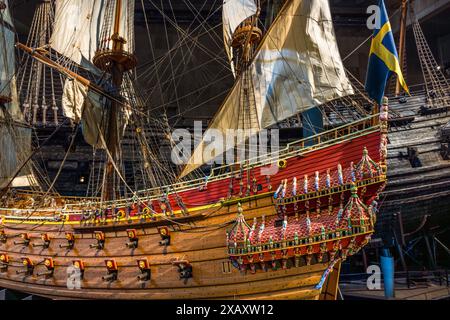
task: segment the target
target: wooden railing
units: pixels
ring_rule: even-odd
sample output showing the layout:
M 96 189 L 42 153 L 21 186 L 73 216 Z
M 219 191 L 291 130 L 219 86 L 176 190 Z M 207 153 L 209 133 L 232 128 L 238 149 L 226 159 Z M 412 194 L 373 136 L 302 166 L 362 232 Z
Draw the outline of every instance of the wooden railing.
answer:
M 300 155 L 354 138 L 357 136 L 362 136 L 376 131 L 379 127 L 378 122 L 373 120 L 378 120 L 379 114 L 368 117 L 353 123 L 346 125 L 303 139 L 287 144 L 285 148 L 277 152 L 273 152 L 263 156 L 259 156 L 239 163 L 229 164 L 212 169 L 208 182 L 219 180 L 233 176 L 237 172 L 232 169 L 239 165 L 245 170 L 251 168 L 273 164 L 276 160 Z M 205 179 L 197 179 L 184 182 L 177 183 L 171 186 L 165 186 L 164 189 L 169 188 L 174 188 L 178 192 L 200 186 L 204 184 Z M 156 190 L 158 195 L 160 188 L 154 188 L 138 192 L 138 194 L 151 194 Z M 219 172 L 227 172 L 222 174 Z
M 341 142 L 372 133 L 379 129 L 379 113 L 352 123 L 335 128 L 322 133 L 287 144 L 285 148 L 277 152 L 270 153 L 264 156 L 259 156 L 239 163 L 229 164 L 219 167 L 213 168 L 207 183 L 229 178 L 237 174 L 237 171 L 233 169 L 238 165 L 244 170 L 251 168 L 270 165 L 275 163 L 280 159 L 288 158 L 306 154 Z M 205 178 L 191 180 L 136 192 L 136 196 L 141 200 L 157 200 L 162 196 L 161 190 L 170 190 L 170 192 L 181 192 L 201 187 L 205 184 Z M 134 200 L 130 198 L 120 200 L 113 202 L 117 206 L 128 205 Z M 111 203 L 104 202 L 103 205 L 109 206 Z

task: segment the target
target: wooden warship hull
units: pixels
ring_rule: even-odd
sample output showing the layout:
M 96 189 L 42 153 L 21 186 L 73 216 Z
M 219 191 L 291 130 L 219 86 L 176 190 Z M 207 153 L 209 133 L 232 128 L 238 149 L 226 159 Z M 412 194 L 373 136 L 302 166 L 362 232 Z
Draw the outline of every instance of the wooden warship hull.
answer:
M 97 251 L 88 247 L 95 242 L 91 234 L 83 235 L 76 243 L 76 249 L 69 252 L 58 248 L 59 244 L 65 244 L 64 233 L 58 233 L 60 227 L 43 229 L 53 237 L 51 248 L 44 250 L 24 250 L 19 246 L 8 247 L 7 251 L 12 258 L 19 263 L 17 267 L 10 267 L 7 275 L 1 274 L 0 286 L 7 288 L 57 299 L 230 299 L 288 299 L 317 299 L 320 291 L 312 289 L 320 280 L 326 264 L 280 271 L 272 271 L 255 275 L 243 275 L 230 264 L 224 244 L 225 238 L 223 228 L 212 232 L 185 234 L 178 232 L 172 232 L 171 245 L 167 247 L 167 253 L 163 255 L 163 248 L 158 244 L 160 237 L 155 228 L 138 230 L 147 236 L 140 236 L 138 248 L 134 250 L 126 249 L 125 244 L 128 240 L 125 232 L 106 233 L 105 249 Z M 35 266 L 35 276 L 14 275 L 15 271 L 23 269 L 19 262 L 24 255 L 37 263 L 41 262 L 48 256 L 53 256 L 56 264 L 53 278 L 37 277 L 36 274 L 46 270 L 45 266 Z M 87 267 L 81 285 L 81 290 L 67 288 L 67 268 L 75 259 L 81 259 Z M 186 284 L 180 279 L 176 268 L 171 261 L 178 258 L 188 258 L 193 267 L 193 277 Z M 136 280 L 139 273 L 136 262 L 138 258 L 147 258 L 152 267 L 151 280 L 145 283 Z M 118 280 L 112 283 L 105 282 L 101 278 L 107 273 L 104 263 L 104 259 L 115 259 L 119 266 Z M 224 273 L 223 268 L 228 268 L 231 273 Z M 28 231 L 29 227 L 19 231 Z
M 449 109 L 436 113 L 424 114 L 420 112 L 420 108 L 426 104 L 426 94 L 420 92 L 408 98 L 407 103 L 400 104 L 397 99 L 392 99 L 390 108 L 398 113 L 408 115 L 410 119 L 405 123 L 393 124 L 389 131 L 388 155 L 387 160 L 389 169 L 388 174 L 388 183 L 383 195 L 384 200 L 379 221 L 380 230 L 388 230 L 395 214 L 402 213 L 402 220 L 406 232 L 416 229 L 427 215 L 438 224 L 448 222 L 448 209 L 450 205 L 450 161 L 444 158 L 442 146 L 446 143 L 442 137 L 440 132 L 443 127 L 450 122 L 450 114 Z M 408 156 L 408 148 L 416 148 L 418 158 Z M 419 162 L 415 168 L 412 163 L 416 158 Z M 399 222 L 394 220 L 395 226 L 399 226 Z
M 375 162 L 381 162 L 380 147 L 382 136 L 380 125 L 360 125 L 345 128 L 345 135 L 335 131 L 320 136 L 321 142 L 312 147 L 295 148 L 283 158 L 287 164 L 269 182 L 262 176 L 254 174 L 259 186 L 249 195 L 242 195 L 242 184 L 235 182 L 231 197 L 226 196 L 230 189 L 230 180 L 235 176 L 213 179 L 206 187 L 201 183 L 178 190 L 177 194 L 182 198 L 187 210 L 182 210 L 173 193 L 169 197 L 172 211 L 161 213 L 161 202 L 155 200 L 153 206 L 159 214 L 139 217 L 133 210 L 127 219 L 110 219 L 104 221 L 80 221 L 80 214 L 63 214 L 65 221 L 47 219 L 56 212 L 42 211 L 22 218 L 16 209 L 1 209 L 5 239 L 0 244 L 0 253 L 9 257 L 0 274 L 0 286 L 55 299 L 320 299 L 336 299 L 340 262 L 352 254 L 352 250 L 365 246 L 374 229 L 361 225 L 341 231 L 329 230 L 329 234 L 303 240 L 280 243 L 280 251 L 287 255 L 295 251 L 295 257 L 281 257 L 272 251 L 272 267 L 254 272 L 236 265 L 239 255 L 226 236 L 241 211 L 247 222 L 265 217 L 267 233 L 274 231 L 274 238 L 282 228 L 275 224 L 281 209 L 292 215 L 292 221 L 305 221 L 305 212 L 316 212 L 311 218 L 313 224 L 326 219 L 334 221 L 340 202 L 351 200 L 350 188 L 355 185 L 359 188 L 358 196 L 368 206 L 385 184 L 385 174 L 351 181 L 351 172 L 344 170 L 345 180 L 341 185 L 336 182 L 337 177 L 332 177 L 332 186 L 326 187 L 323 178 L 318 188 L 276 199 L 270 184 L 276 189 L 283 180 L 308 174 L 313 178 L 316 171 L 322 172 L 341 164 L 344 168 L 359 161 L 365 147 Z M 82 279 L 74 283 L 69 270 L 74 261 L 81 260 L 85 268 Z M 139 259 L 147 259 L 151 273 L 149 281 L 141 281 L 136 278 L 143 273 L 138 267 Z M 107 281 L 101 278 L 110 273 L 105 266 L 107 259 L 117 264 L 117 280 Z M 182 280 L 178 268 L 180 261 L 188 263 L 192 269 L 192 277 Z M 130 227 L 136 231 L 138 238 L 138 248 L 127 248 Z M 161 227 L 166 227 L 170 234 L 170 245 L 161 246 Z M 95 231 L 103 232 L 105 240 L 103 249 L 94 248 L 96 243 Z M 74 249 L 67 249 L 66 232 L 75 234 Z M 322 280 L 324 270 L 333 269 L 321 289 L 315 286 Z M 25 274 L 24 259 L 34 264 L 30 274 Z M 48 248 L 42 247 L 41 234 L 48 236 L 50 240 Z M 44 262 L 49 258 L 54 262 L 51 273 Z M 23 245 L 21 237 L 25 232 L 29 237 L 29 243 Z M 336 254 L 341 258 L 330 264 Z M 245 259 L 253 259 L 248 252 Z M 245 180 L 245 174 L 239 178 Z

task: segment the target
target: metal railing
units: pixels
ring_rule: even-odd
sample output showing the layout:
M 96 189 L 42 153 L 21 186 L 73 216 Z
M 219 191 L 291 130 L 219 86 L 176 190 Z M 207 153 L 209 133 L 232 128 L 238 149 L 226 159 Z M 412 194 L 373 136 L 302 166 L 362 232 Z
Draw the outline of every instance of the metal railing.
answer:
M 436 270 L 416 271 L 403 271 L 395 272 L 394 278 L 397 285 L 404 285 L 409 289 L 418 287 L 423 286 L 425 287 L 432 283 L 442 286 L 450 287 L 450 278 L 449 280 L 450 273 L 450 269 L 440 269 Z M 351 284 L 355 285 L 360 284 L 365 286 L 367 279 L 373 274 L 361 273 L 354 273 L 346 274 L 342 273 L 340 276 L 340 284 Z

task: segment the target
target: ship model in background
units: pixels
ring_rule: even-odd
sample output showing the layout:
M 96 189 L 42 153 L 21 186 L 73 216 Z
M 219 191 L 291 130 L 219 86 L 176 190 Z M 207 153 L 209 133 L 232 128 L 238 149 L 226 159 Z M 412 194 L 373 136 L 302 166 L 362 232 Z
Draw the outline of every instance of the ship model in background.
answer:
M 236 129 L 257 133 L 299 114 L 312 131 L 319 116 L 321 124 L 319 132 L 253 159 L 235 159 L 236 163 L 213 168 L 205 175 L 205 165 L 221 155 L 202 153 L 201 148 L 209 143 L 206 138 L 199 143 L 187 165 L 179 169 L 164 165 L 158 152 L 158 138 L 148 136 L 148 130 L 171 132 L 166 118 L 148 110 L 149 105 L 135 81 L 137 61 L 134 52 L 134 1 L 112 0 L 104 1 L 58 0 L 40 3 L 40 23 L 51 29 L 51 36 L 33 36 L 33 27 L 27 44 L 16 44 L 7 1 L 1 7 L 1 51 L 10 53 L 1 61 L 2 73 L 2 150 L 17 150 L 14 161 L 1 157 L 1 163 L 9 166 L 1 181 L 0 286 L 52 298 L 115 299 L 180 299 L 184 298 L 237 299 L 336 299 L 340 263 L 356 253 L 369 242 L 375 227 L 379 195 L 386 185 L 388 114 L 387 100 L 367 112 L 356 97 L 362 94 L 350 84 L 339 55 L 328 1 L 286 0 L 267 29 L 260 23 L 261 3 L 251 0 L 228 0 L 223 3 L 224 43 L 235 82 L 208 128 L 217 130 Z M 71 151 L 80 126 L 85 141 L 90 144 L 101 165 L 92 165 L 90 195 L 82 198 L 64 197 L 55 193 L 54 186 Z M 66 121 L 70 121 L 74 131 L 57 175 L 51 179 L 39 165 L 36 156 L 50 137 L 35 140 L 33 149 L 19 139 L 21 131 L 28 132 L 34 128 L 25 124 L 36 122 L 39 113 L 42 121 L 54 121 L 56 133 Z M 137 189 L 125 177 L 126 164 L 123 160 L 130 148 L 124 141 L 133 144 L 144 187 Z M 27 192 L 13 188 L 13 181 L 24 174 L 33 182 Z M 14 45 L 23 52 L 21 70 L 15 71 Z M 60 120 L 56 112 L 56 103 L 62 105 L 67 120 Z M 44 87 L 61 90 L 61 103 L 56 92 L 40 90 Z M 343 115 L 337 107 L 344 103 L 347 107 Z M 248 145 L 251 137 L 246 135 L 243 144 Z M 200 155 L 201 163 L 190 161 Z M 53 86 L 45 86 L 44 81 L 52 81 Z M 17 86 L 23 101 L 18 101 Z M 269 173 L 274 166 L 276 174 Z

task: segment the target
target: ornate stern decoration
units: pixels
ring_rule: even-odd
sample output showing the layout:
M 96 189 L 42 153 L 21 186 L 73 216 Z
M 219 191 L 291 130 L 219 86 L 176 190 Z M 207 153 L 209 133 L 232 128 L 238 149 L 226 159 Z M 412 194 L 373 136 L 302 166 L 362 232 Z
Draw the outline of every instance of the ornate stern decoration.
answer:
M 369 240 L 374 228 L 374 211 L 359 198 L 357 187 L 353 184 L 350 191 L 350 195 L 344 206 L 334 208 L 331 215 L 312 215 L 304 214 L 298 217 L 284 215 L 283 224 L 278 223 L 280 218 L 276 215 L 269 218 L 264 218 L 259 221 L 255 217 L 252 227 L 246 222 L 241 205 L 238 203 L 238 215 L 232 228 L 227 234 L 228 253 L 234 265 L 242 272 L 250 271 L 252 273 L 259 271 L 286 269 L 322 263 L 327 263 L 331 266 L 340 260 L 344 260 L 358 252 Z
M 356 173 L 358 176 L 359 180 L 365 180 L 363 179 L 373 178 L 373 177 L 378 175 L 378 176 L 382 175 L 381 168 L 381 166 L 371 159 L 368 152 L 367 148 L 364 148 L 363 153 L 363 157 L 360 162 L 356 165 L 355 169 Z
M 381 135 L 380 150 L 380 165 L 383 175 L 386 176 L 387 172 L 387 161 L 388 129 L 389 110 L 388 103 L 389 102 L 387 97 L 383 97 L 383 103 L 381 107 L 379 120 L 380 120 Z
M 235 252 L 241 252 L 246 249 L 249 243 L 248 238 L 253 229 L 247 223 L 244 216 L 242 207 L 240 203 L 238 203 L 238 215 L 234 224 L 231 230 L 227 234 L 227 245 L 229 246 L 229 250 Z M 238 262 L 240 267 L 241 271 L 245 271 L 246 269 L 245 265 Z M 242 258 L 237 260 L 242 261 Z
M 238 206 L 238 215 L 232 228 L 227 234 L 228 253 L 233 265 L 241 271 L 250 273 L 274 271 L 325 263 L 326 269 L 316 289 L 320 289 L 336 263 L 343 261 L 355 254 L 368 243 L 373 233 L 378 205 L 376 199 L 385 186 L 386 172 L 386 164 L 387 126 L 386 122 L 387 100 L 379 124 L 383 127 L 381 142 L 380 160 L 379 164 L 370 157 L 368 149 L 364 148 L 361 159 L 358 163 L 345 166 L 338 164 L 335 170 L 329 169 L 323 172 L 315 171 L 313 180 L 304 175 L 302 188 L 298 187 L 297 182 L 298 177 L 282 181 L 274 196 L 275 214 L 268 217 L 255 218 L 250 226 L 246 221 L 240 202 Z M 292 186 L 287 184 L 292 180 Z
M 358 196 L 356 186 L 353 186 L 351 190 L 351 196 L 349 201 L 344 209 L 344 220 L 346 220 L 347 225 L 348 229 L 352 229 L 353 234 L 367 233 L 368 232 L 373 231 L 374 227 L 371 222 L 372 221 L 370 212 L 368 207 L 364 204 L 362 202 Z

